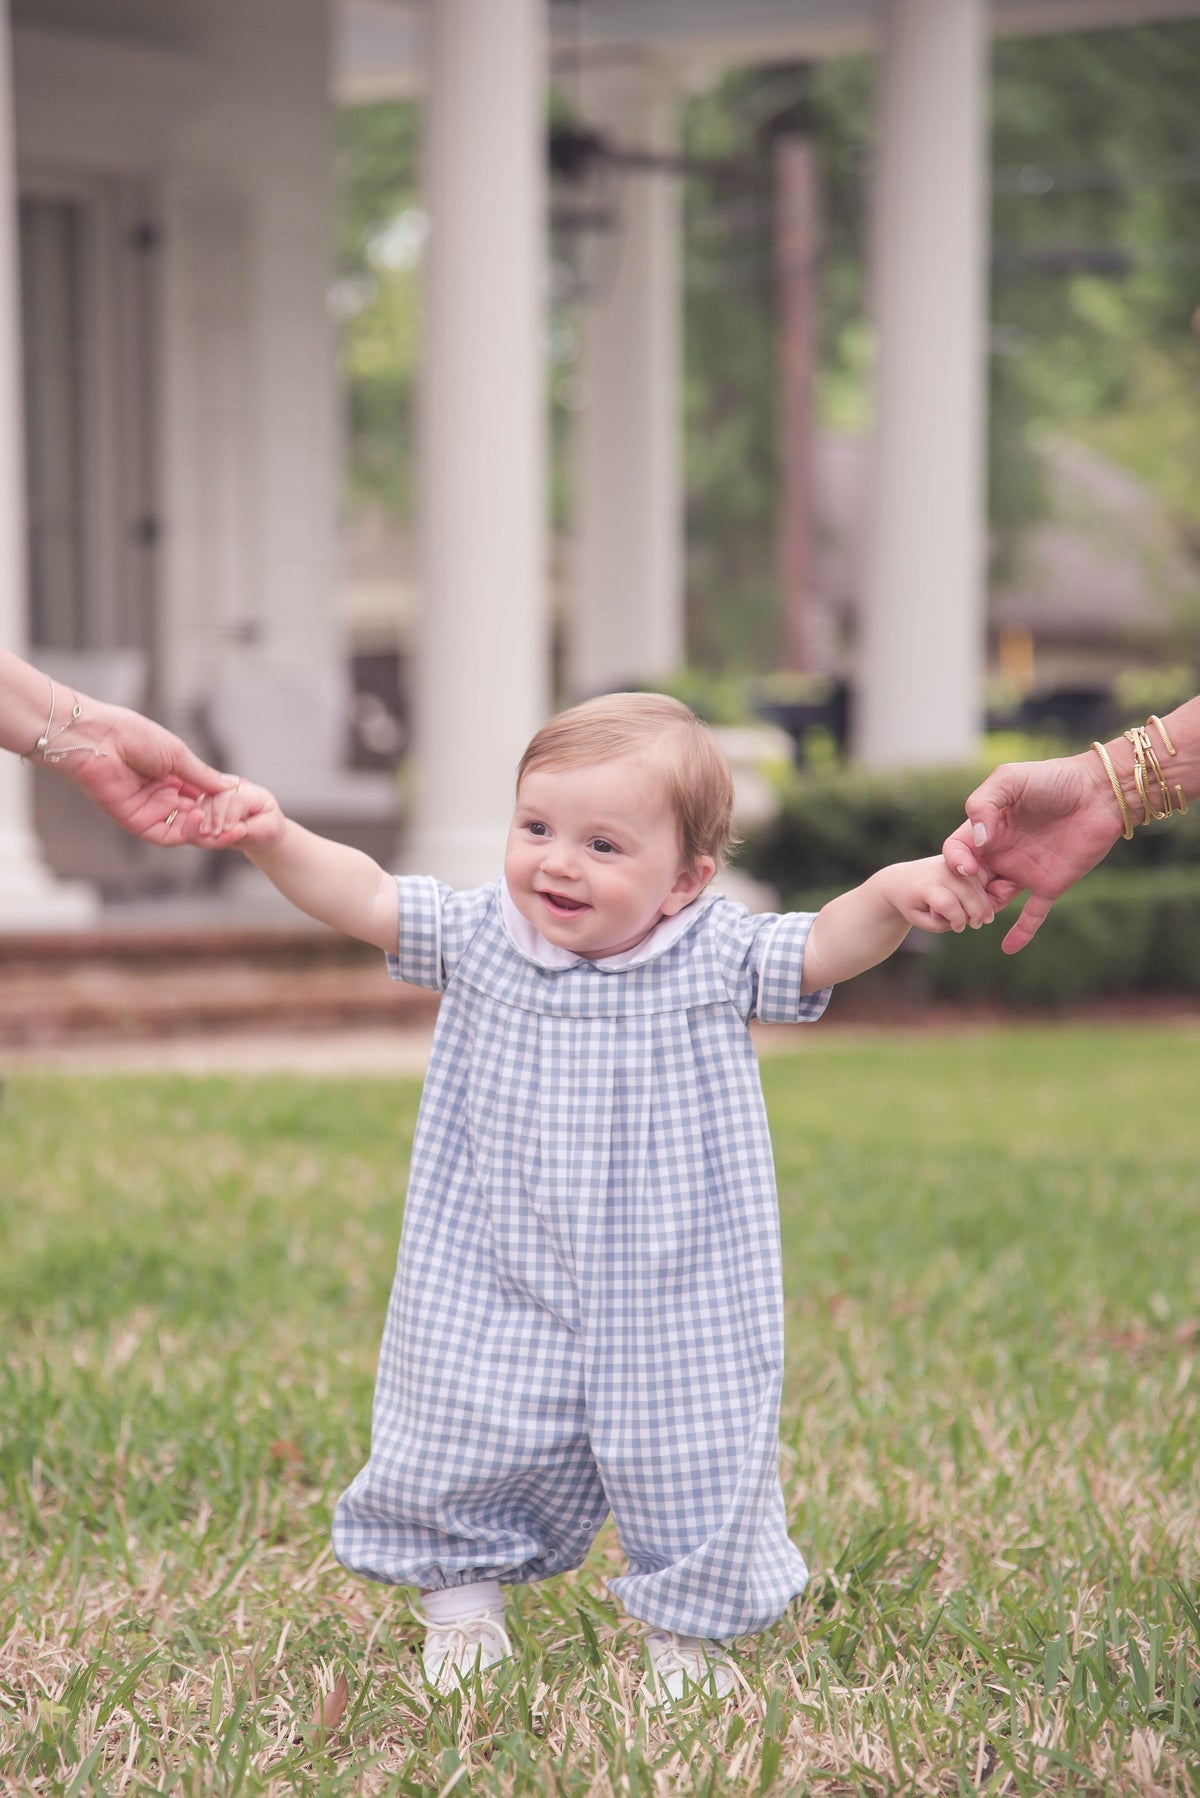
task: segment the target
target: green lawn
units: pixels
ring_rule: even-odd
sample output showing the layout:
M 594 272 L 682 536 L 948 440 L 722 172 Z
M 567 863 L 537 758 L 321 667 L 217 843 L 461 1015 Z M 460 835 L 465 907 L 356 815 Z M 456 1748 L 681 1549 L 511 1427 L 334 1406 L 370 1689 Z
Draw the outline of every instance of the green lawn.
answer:
M 759 1793 L 1180 1793 L 1200 1790 L 1200 1207 L 1200 1031 L 1150 1028 L 857 1039 L 827 1031 L 764 1066 L 780 1172 L 790 1317 L 783 1469 L 795 1535 L 815 1570 L 808 1596 L 776 1630 L 741 1654 L 747 1685 L 735 1709 L 646 1716 L 639 1702 L 637 1640 L 602 1588 L 618 1549 L 607 1534 L 581 1575 L 518 1595 L 519 1663 L 477 1694 L 432 1704 L 421 1687 L 405 1600 L 344 1575 L 325 1547 L 331 1501 L 366 1453 L 372 1366 L 394 1257 L 417 1085 L 367 1082 L 11 1079 L 0 1101 L 0 1789 L 5 1793 Z M 344 1672 L 349 1705 L 328 1731 L 313 1710 Z

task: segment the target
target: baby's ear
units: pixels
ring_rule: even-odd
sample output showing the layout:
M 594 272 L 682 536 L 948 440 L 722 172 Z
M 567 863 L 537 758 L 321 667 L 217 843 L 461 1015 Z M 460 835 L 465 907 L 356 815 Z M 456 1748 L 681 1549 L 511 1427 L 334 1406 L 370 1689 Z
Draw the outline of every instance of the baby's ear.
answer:
M 669 916 L 674 915 L 697 897 L 710 882 L 716 871 L 716 863 L 712 857 L 703 856 L 692 866 L 680 871 L 663 907 L 664 915 Z

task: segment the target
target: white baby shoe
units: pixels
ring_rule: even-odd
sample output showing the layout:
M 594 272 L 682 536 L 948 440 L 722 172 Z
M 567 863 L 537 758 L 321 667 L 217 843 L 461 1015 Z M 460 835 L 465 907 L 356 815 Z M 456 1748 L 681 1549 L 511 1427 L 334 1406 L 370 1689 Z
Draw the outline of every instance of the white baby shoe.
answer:
M 733 1662 L 719 1641 L 674 1632 L 647 1628 L 644 1633 L 651 1672 L 651 1681 L 659 1703 L 679 1701 L 694 1696 L 722 1700 L 732 1695 L 735 1685 Z
M 513 1654 L 512 1645 L 505 1626 L 505 1613 L 498 1586 L 494 1596 L 487 1594 L 487 1601 L 470 1609 L 454 1603 L 460 1592 L 466 1597 L 467 1588 L 425 1594 L 425 1613 L 413 1612 L 426 1628 L 422 1656 L 425 1676 L 430 1685 L 443 1692 L 451 1692 L 478 1670 L 487 1669 Z M 443 1614 L 447 1609 L 459 1612 L 448 1616 Z

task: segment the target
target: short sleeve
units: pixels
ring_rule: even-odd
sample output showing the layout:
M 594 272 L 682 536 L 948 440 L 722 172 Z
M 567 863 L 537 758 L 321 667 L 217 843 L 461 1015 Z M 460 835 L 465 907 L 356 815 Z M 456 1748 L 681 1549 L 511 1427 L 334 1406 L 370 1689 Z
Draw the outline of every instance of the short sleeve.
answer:
M 766 922 L 756 940 L 757 980 L 754 1014 L 761 1022 L 780 1023 L 816 1021 L 826 1009 L 833 989 L 827 987 L 801 996 L 804 949 L 816 913 L 789 913 L 777 916 Z
M 397 953 L 386 955 L 388 971 L 393 979 L 441 992 L 468 943 L 497 902 L 497 883 L 462 893 L 429 876 L 397 876 L 399 936 Z
M 453 890 L 430 877 L 418 876 L 396 876 L 399 914 L 399 937 L 397 954 L 387 954 L 388 971 L 392 979 L 439 991 L 444 985 L 441 950 L 443 901 Z

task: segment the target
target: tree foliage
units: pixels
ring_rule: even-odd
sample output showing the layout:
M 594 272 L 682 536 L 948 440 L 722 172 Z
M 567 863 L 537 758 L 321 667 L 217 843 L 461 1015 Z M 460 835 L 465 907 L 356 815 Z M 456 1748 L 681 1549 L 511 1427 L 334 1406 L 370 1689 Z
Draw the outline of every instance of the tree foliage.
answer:
M 376 509 L 401 518 L 410 515 L 413 494 L 415 388 L 418 351 L 418 268 L 421 246 L 419 110 L 413 102 L 396 100 L 341 109 L 338 117 L 337 164 L 339 199 L 336 248 L 338 273 L 332 301 L 340 326 L 340 360 L 346 413 L 348 502 L 352 509 Z
M 1048 504 L 1039 445 L 1047 434 L 1068 432 L 1132 469 L 1155 490 L 1200 547 L 1200 46 L 1200 23 L 1184 23 L 997 42 L 992 59 L 993 266 L 991 287 L 989 511 L 1001 558 Z M 777 424 L 770 144 L 776 130 L 805 130 L 817 149 L 821 194 L 817 407 L 824 426 L 855 430 L 867 426 L 871 352 L 865 274 L 875 63 L 863 56 L 818 65 L 737 70 L 683 106 L 684 149 L 715 172 L 685 182 L 685 417 L 690 655 L 709 670 L 769 668 L 775 658 L 774 510 Z M 351 108 L 340 115 L 339 303 L 347 393 L 350 503 L 406 514 L 412 506 L 413 392 L 417 352 L 418 112 L 412 102 Z M 560 307 L 550 338 L 555 518 L 568 519 L 572 320 Z
M 1200 344 L 1196 331 L 1200 280 L 1200 23 L 1186 23 L 998 44 L 994 59 L 994 241 L 993 318 L 1000 347 L 998 380 L 1020 393 L 1016 409 L 1035 425 L 1068 429 L 1148 480 L 1192 533 L 1200 532 Z M 1046 272 L 1059 251 L 1085 252 L 1057 278 Z M 1110 273 L 1087 267 L 1087 251 L 1097 264 L 1110 257 Z

